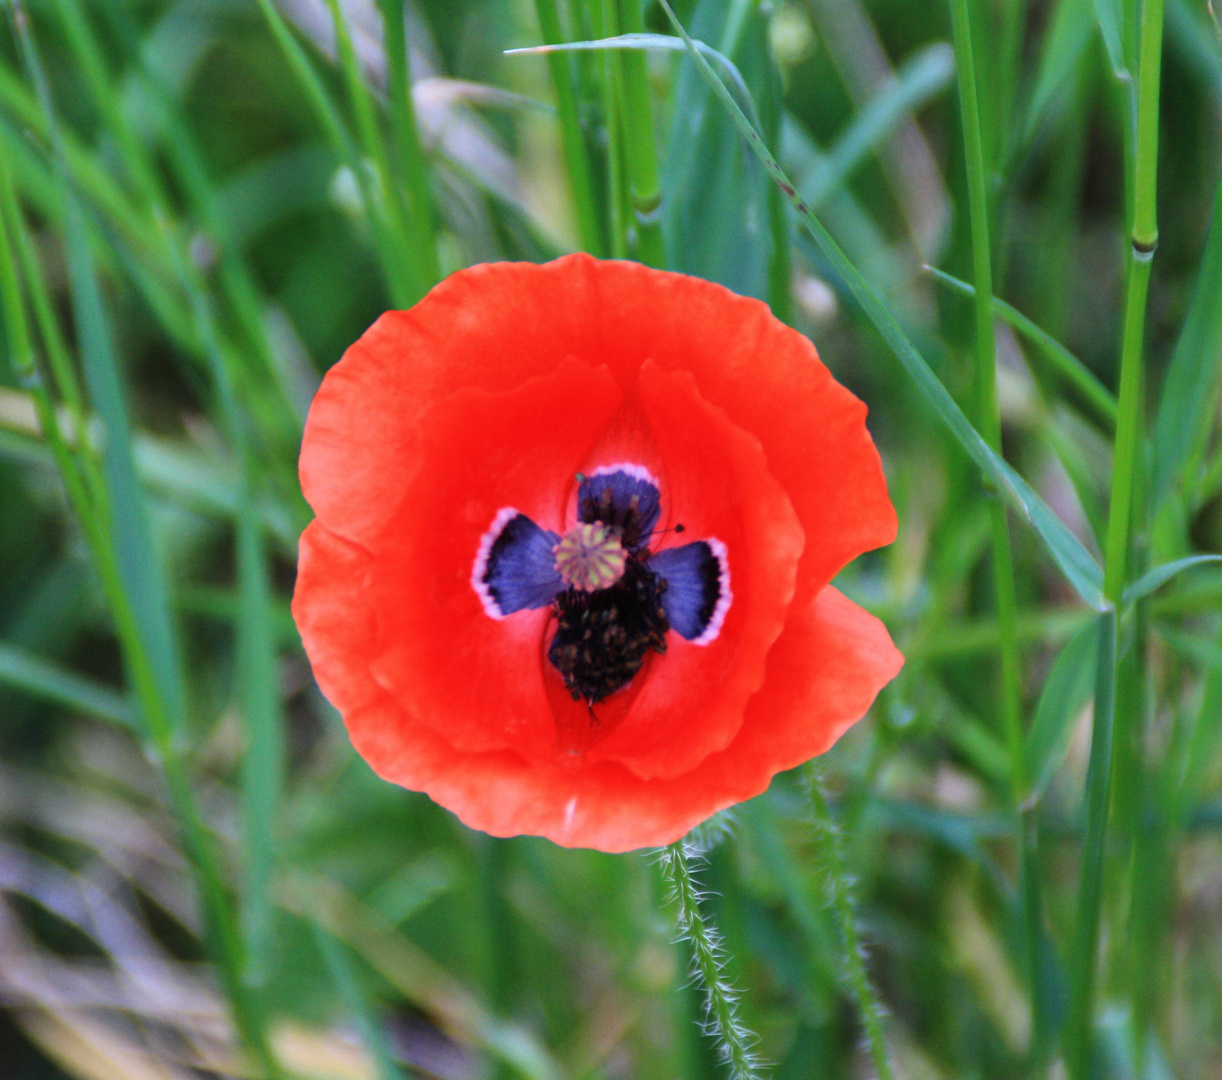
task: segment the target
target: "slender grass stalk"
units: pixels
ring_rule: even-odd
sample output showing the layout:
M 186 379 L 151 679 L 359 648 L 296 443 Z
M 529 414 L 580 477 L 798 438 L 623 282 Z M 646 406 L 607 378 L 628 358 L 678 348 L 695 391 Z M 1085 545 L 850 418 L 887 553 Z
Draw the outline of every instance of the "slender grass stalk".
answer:
M 120 102 L 122 97 L 109 75 L 99 40 L 78 0 L 57 0 L 57 10 L 74 58 L 85 76 L 91 93 L 119 147 L 125 171 L 135 185 L 150 219 L 142 232 L 159 242 L 156 262 L 158 271 L 165 271 L 186 298 L 191 290 L 181 282 L 182 259 L 176 247 L 188 241 L 168 225 L 172 202 L 160 164 L 146 140 L 140 138 Z M 246 335 L 248 349 L 260 359 L 264 375 L 276 386 L 276 365 L 266 338 L 258 292 L 244 255 L 234 243 L 224 218 L 217 210 L 200 155 L 176 100 L 146 60 L 141 75 L 152 102 L 161 111 L 162 132 L 168 144 L 168 160 L 191 208 L 221 251 L 220 278 L 226 295 Z M 246 396 L 263 428 L 276 434 L 281 444 L 295 444 L 300 431 L 286 429 L 285 418 L 293 415 L 285 394 L 278 399 L 264 391 L 265 381 L 257 377 L 258 391 Z M 130 14 L 121 5 L 102 8 L 117 36 L 132 43 L 139 39 Z M 152 283 L 143 263 L 137 263 L 141 272 L 132 276 L 148 294 Z M 193 353 L 202 350 L 194 336 L 197 320 L 190 320 L 192 340 L 187 343 Z
M 237 697 L 247 737 L 241 773 L 244 870 L 242 920 L 244 935 L 244 981 L 255 987 L 267 981 L 274 953 L 274 914 L 271 899 L 271 882 L 276 853 L 274 826 L 282 785 L 283 751 L 283 723 L 278 700 L 270 592 L 262 527 L 256 512 L 257 462 L 247 433 L 231 371 L 236 365 L 223 344 L 204 281 L 199 280 L 186 258 L 179 261 L 185 289 L 190 298 L 213 385 L 225 435 L 240 464 L 235 525 L 240 619 L 236 620 Z
M 1118 395 L 1119 411 L 1112 469 L 1112 504 L 1107 526 L 1106 560 L 1103 569 L 1103 593 L 1117 605 L 1124 587 L 1141 417 L 1140 391 L 1143 384 L 1143 340 L 1145 332 L 1146 295 L 1150 286 L 1150 268 L 1158 242 L 1155 177 L 1158 149 L 1158 75 L 1161 63 L 1162 37 L 1162 0 L 1145 0 L 1141 17 L 1141 63 L 1138 82 L 1138 128 L 1134 182 L 1132 242 L 1125 274 L 1124 326 L 1121 350 L 1121 384 Z
M 11 178 L 6 159 L 0 154 L 0 309 L 3 313 L 5 336 L 10 364 L 20 383 L 33 398 L 43 436 L 52 449 L 70 491 L 72 502 L 87 506 L 87 499 L 76 465 L 59 429 L 58 419 L 40 373 L 26 315 L 10 230 L 20 231 L 19 211 L 12 189 Z
M 387 93 L 391 118 L 395 163 L 402 172 L 403 186 L 392 182 L 392 188 L 405 196 L 407 217 L 414 240 L 419 271 L 427 288 L 436 283 L 441 275 L 438 258 L 434 204 L 412 96 L 411 65 L 406 34 L 404 0 L 379 0 L 384 25 L 384 44 L 387 61 Z
M 421 297 L 427 287 L 427 272 L 421 260 L 420 248 L 403 218 L 403 209 L 393 182 L 385 141 L 371 92 L 366 84 L 348 29 L 346 16 L 338 0 L 325 0 L 332 16 L 337 56 L 355 118 L 357 134 L 362 154 L 358 169 L 371 169 L 374 181 L 363 194 L 374 199 L 367 212 L 382 223 L 378 238 L 396 304 L 408 308 Z
M 41 266 L 30 242 L 16 197 L 7 158 L 0 153 L 0 220 L 7 218 L 9 224 L 3 236 L 4 254 L 5 325 L 9 330 L 9 348 L 15 371 L 21 380 L 32 380 L 42 389 L 42 377 L 36 363 L 36 354 L 26 319 L 19 281 L 24 274 L 38 327 L 43 339 L 53 386 L 67 406 L 73 425 L 73 443 L 82 448 L 88 438 L 82 391 L 57 319 Z M 53 425 L 58 435 L 58 420 Z M 75 464 L 71 471 L 76 474 Z
M 62 224 L 64 210 L 55 197 L 55 183 L 50 171 L 33 152 L 21 133 L 27 130 L 42 139 L 51 140 L 52 135 L 36 97 L 24 83 L 0 63 L 0 102 L 10 117 L 5 125 L 5 151 L 11 158 L 15 177 L 25 181 L 23 186 L 32 202 L 57 224 Z M 138 256 L 156 262 L 155 244 L 150 237 L 148 213 L 132 201 L 114 176 L 70 131 L 58 131 L 54 137 L 60 144 L 68 173 L 81 192 L 106 215 L 107 219 Z M 28 173 L 39 172 L 36 183 Z
M 107 131 L 113 135 L 120 149 L 125 168 L 135 184 L 139 194 L 154 211 L 163 206 L 160 187 L 135 134 L 123 113 L 119 96 L 114 93 L 95 39 L 90 29 L 89 18 L 78 0 L 56 0 L 57 10 L 72 51 L 91 93 L 91 98 L 101 111 Z
M 1026 956 L 1034 1031 L 1039 1031 L 1044 1010 L 1039 972 L 1040 907 L 1035 855 L 1037 837 L 1027 834 L 1035 821 L 1021 810 L 1028 796 L 1027 759 L 1022 713 L 1022 694 L 1013 557 L 1005 504 L 996 497 L 990 499 L 990 526 L 1002 677 L 1000 704 L 1009 762 L 1009 776 L 1019 844 L 1021 891 L 1024 914 Z M 975 388 L 979 428 L 987 444 L 1000 455 L 1002 450 L 1000 409 L 997 392 L 992 277 L 986 168 L 981 135 L 970 16 L 967 0 L 950 0 L 967 171 L 975 292 Z
M 987 182 L 979 122 L 968 0 L 950 0 L 956 47 L 962 119 L 966 150 L 975 288 L 974 369 L 979 431 L 994 452 L 1001 453 L 1001 423 L 996 381 L 996 364 L 992 306 L 992 279 L 988 217 Z M 993 499 L 992 528 L 996 596 L 1003 674 L 1002 708 L 1005 733 L 1012 757 L 1014 794 L 1019 803 L 1026 794 L 1025 761 L 1022 746 L 1021 686 L 1015 625 L 1016 606 L 1013 564 L 1004 504 Z
M 622 58 L 625 109 L 622 118 L 625 134 L 627 162 L 637 238 L 637 255 L 641 262 L 660 268 L 667 265 L 662 232 L 661 193 L 647 61 L 644 51 L 630 49 Z M 645 32 L 640 0 L 619 0 L 620 32 L 628 34 Z
M 677 909 L 677 921 L 681 939 L 692 949 L 692 977 L 705 996 L 705 1033 L 716 1040 L 723 1061 L 729 1067 L 732 1080 L 755 1080 L 759 1075 L 758 1062 L 751 1048 L 758 1038 L 744 1027 L 738 1016 L 737 1002 L 738 994 L 722 977 L 724 947 L 719 933 L 706 919 L 699 907 L 700 891 L 692 870 L 693 852 L 681 840 L 660 851 L 660 861 Z
M 865 961 L 865 952 L 860 937 L 848 872 L 842 847 L 841 833 L 833 818 L 823 785 L 822 771 L 816 759 L 806 765 L 806 770 L 812 814 L 824 867 L 828 896 L 841 934 L 849 985 L 864 1026 L 868 1044 L 879 1080 L 893 1080 L 894 1075 L 883 1031 L 883 1006 L 870 980 Z
M 604 73 L 603 94 L 603 108 L 607 133 L 608 219 L 610 237 L 608 253 L 614 258 L 626 258 L 628 253 L 628 223 L 630 211 L 627 195 L 625 154 L 623 127 L 624 99 L 623 75 L 620 54 L 616 49 L 603 52 Z M 596 11 L 601 22 L 600 37 L 613 37 L 619 34 L 619 21 L 616 0 L 590 0 L 592 9 Z
M 996 82 L 997 90 L 988 159 L 995 165 L 1008 159 L 1007 144 L 1013 131 L 1016 137 L 1021 128 L 1013 124 L 1016 96 L 1020 83 L 1018 72 L 1022 51 L 1027 7 L 1026 0 L 1013 0 L 1002 7 L 1002 21 L 999 45 L 1000 69 Z M 996 193 L 1000 195 L 1000 184 Z
M 792 256 L 793 240 L 789 212 L 781 192 L 773 183 L 767 186 L 767 208 L 770 245 L 767 275 L 767 300 L 775 316 L 782 321 L 792 324 L 794 319 L 792 292 Z M 779 72 L 770 68 L 764 78 L 764 95 L 760 110 L 761 118 L 761 134 L 771 149 L 778 152 L 784 113 L 783 93 Z
M 1105 858 L 1110 801 L 1117 684 L 1117 614 L 1123 603 L 1142 427 L 1143 346 L 1145 313 L 1153 252 L 1157 244 L 1156 179 L 1163 14 L 1163 0 L 1143 0 L 1140 12 L 1136 132 L 1132 178 L 1130 247 L 1127 258 L 1117 426 L 1105 551 L 1104 594 L 1113 609 L 1102 616 L 1099 669 L 1086 796 L 1087 829 L 1073 958 L 1070 1011 L 1065 1043 L 1071 1080 L 1084 1080 L 1089 1075 L 1099 931 L 1104 890 Z M 1126 5 L 1126 31 L 1132 36 L 1133 10 Z
M 360 192 L 362 205 L 393 300 L 401 307 L 409 307 L 418 296 L 420 284 L 411 280 L 411 272 L 397 252 L 395 239 L 382 211 L 382 195 L 371 181 L 368 170 L 352 137 L 321 79 L 284 18 L 271 0 L 258 0 L 261 11 L 323 128 L 332 147 L 351 172 Z M 356 82 L 358 96 L 366 94 L 358 73 L 346 76 L 350 87 Z M 342 25 L 342 14 L 333 6 L 333 19 Z
M 274 37 L 282 51 L 324 131 L 328 141 L 341 159 L 355 170 L 357 163 L 355 146 L 339 112 L 305 52 L 298 42 L 292 29 L 271 0 L 256 0 Z
M 595 255 L 603 255 L 602 231 L 595 198 L 588 156 L 578 116 L 573 59 L 564 53 L 549 53 L 548 59 L 556 94 L 563 150 L 576 212 L 580 243 L 584 249 Z M 534 0 L 543 40 L 547 44 L 558 44 L 564 41 L 556 0 Z
M 137 270 L 132 276 L 144 298 L 163 325 L 172 341 L 187 349 L 195 348 L 189 318 L 173 289 L 160 246 L 152 240 L 157 230 L 142 210 L 138 212 L 112 176 L 98 165 L 69 131 L 58 131 L 53 138 L 63 150 L 63 162 L 67 173 L 83 199 L 91 203 L 124 244 L 105 247 L 97 243 L 99 257 Z M 66 214 L 56 194 L 58 183 L 53 169 L 45 163 L 24 136 L 0 121 L 0 143 L 12 166 L 14 177 L 29 204 L 61 231 L 66 228 Z M 29 125 L 22 115 L 21 128 L 49 141 L 52 137 L 42 116 Z M 23 112 L 33 101 L 20 86 L 19 94 L 4 102 Z M 6 82 L 4 69 L 0 64 L 0 99 L 19 87 Z M 101 240 L 90 221 L 91 239 Z

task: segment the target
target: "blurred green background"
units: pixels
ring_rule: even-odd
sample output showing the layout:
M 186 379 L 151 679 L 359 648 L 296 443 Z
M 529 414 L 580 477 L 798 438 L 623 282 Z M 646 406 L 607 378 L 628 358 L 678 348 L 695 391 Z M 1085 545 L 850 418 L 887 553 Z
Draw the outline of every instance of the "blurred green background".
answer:
M 1198 563 L 1121 611 L 1116 663 L 1098 659 L 1096 622 L 1020 514 L 1010 516 L 1016 608 L 997 617 L 997 499 L 884 340 L 844 270 L 810 236 L 681 50 L 504 56 L 505 49 L 673 28 L 652 0 L 9 0 L 0 34 L 0 280 L 5 358 L 0 364 L 0 1078 L 232 1077 L 695 1078 L 723 1076 L 654 855 L 609 856 L 472 833 L 426 798 L 377 781 L 316 689 L 289 614 L 297 535 L 310 518 L 294 474 L 302 424 L 319 377 L 385 308 L 409 306 L 441 275 L 479 260 L 544 260 L 576 248 L 663 264 L 762 298 L 814 341 L 834 375 L 866 401 L 901 522 L 898 542 L 855 562 L 837 584 L 884 619 L 908 659 L 902 675 L 823 763 L 896 1077 L 1209 1077 L 1222 1075 L 1222 569 Z M 687 30 L 731 59 L 750 95 L 760 132 L 803 197 L 969 417 L 988 416 L 989 391 L 973 373 L 974 304 L 953 279 L 980 280 L 971 240 L 992 264 L 997 395 L 1005 456 L 1096 559 L 1104 549 L 1114 468 L 1135 480 L 1127 575 L 1222 547 L 1218 387 L 1222 358 L 1222 222 L 1222 70 L 1218 30 L 1203 0 L 961 0 L 973 34 L 981 146 L 965 145 L 949 4 L 892 0 L 689 0 L 673 4 Z M 727 940 L 726 978 L 742 991 L 740 1015 L 777 1080 L 874 1075 L 843 937 L 828 897 L 841 882 L 799 774 L 784 775 L 704 842 L 702 911 Z M 1134 301 L 1126 248 L 1136 206 L 1138 27 L 1151 9 L 1164 15 L 1158 135 L 1158 243 L 1147 300 Z M 1113 459 L 1123 320 L 1139 306 L 1136 452 Z M 1097 669 L 1115 680 L 1110 779 L 1086 780 Z M 969 176 L 981 181 L 983 217 L 969 215 Z M 1017 660 L 1018 681 L 1007 691 L 1001 656 Z

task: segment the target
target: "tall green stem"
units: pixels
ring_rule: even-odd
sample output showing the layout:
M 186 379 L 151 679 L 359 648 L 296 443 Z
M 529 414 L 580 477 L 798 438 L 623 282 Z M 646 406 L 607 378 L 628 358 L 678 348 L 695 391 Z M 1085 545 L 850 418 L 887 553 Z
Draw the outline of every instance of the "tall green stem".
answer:
M 426 288 L 436 283 L 440 277 L 436 238 L 434 210 L 425 157 L 421 144 L 412 95 L 411 66 L 404 19 L 404 0 L 378 0 L 383 19 L 387 72 L 387 91 L 396 163 L 403 173 L 402 190 L 406 196 L 407 212 L 417 256 L 418 267 Z
M 579 120 L 573 73 L 573 58 L 562 52 L 554 52 L 547 55 L 555 90 L 563 151 L 574 201 L 580 242 L 585 250 L 596 255 L 603 255 L 602 232 L 594 192 L 587 152 Z M 556 0 L 534 0 L 543 40 L 547 44 L 558 44 L 564 41 Z
M 979 429 L 992 450 L 1001 453 L 1001 420 L 997 390 L 987 172 L 981 132 L 970 17 L 967 0 L 950 0 L 967 173 L 973 261 L 975 325 L 975 390 Z M 990 499 L 990 526 L 1002 677 L 1001 710 L 1009 761 L 1010 783 L 1018 834 L 1028 973 L 1032 999 L 1033 1031 L 1039 1031 L 1042 1011 L 1038 962 L 1039 912 L 1034 853 L 1035 837 L 1027 835 L 1034 822 L 1021 811 L 1028 790 L 1026 752 L 1023 725 L 1015 579 L 1009 528 L 1004 504 L 996 497 Z
M 1066 1045 L 1071 1080 L 1084 1080 L 1088 1076 L 1093 1028 L 1094 996 L 1112 778 L 1112 758 L 1117 686 L 1116 633 L 1126 576 L 1142 417 L 1143 355 L 1145 313 L 1153 253 L 1157 245 L 1156 180 L 1163 13 L 1163 0 L 1143 0 L 1140 13 L 1137 108 L 1130 224 L 1131 244 L 1127 258 L 1117 426 L 1105 553 L 1104 594 L 1112 609 L 1102 617 L 1098 676 L 1086 797 L 1087 825 Z M 1133 8 L 1126 7 L 1126 14 L 1133 18 Z
M 641 262 L 657 267 L 665 267 L 665 254 L 661 223 L 661 194 L 647 61 L 644 50 L 629 50 L 622 59 L 626 108 L 623 116 L 632 204 L 636 215 L 637 255 Z M 628 34 L 645 32 L 640 0 L 619 0 L 620 32 Z
M 609 238 L 608 254 L 613 258 L 626 258 L 628 253 L 628 222 L 630 211 L 627 200 L 625 154 L 623 130 L 624 95 L 622 64 L 622 54 L 616 50 L 606 50 L 603 54 L 603 108 L 607 138 L 607 190 Z M 619 33 L 619 19 L 616 0 L 590 0 L 590 9 L 596 23 L 600 37 L 613 37 Z

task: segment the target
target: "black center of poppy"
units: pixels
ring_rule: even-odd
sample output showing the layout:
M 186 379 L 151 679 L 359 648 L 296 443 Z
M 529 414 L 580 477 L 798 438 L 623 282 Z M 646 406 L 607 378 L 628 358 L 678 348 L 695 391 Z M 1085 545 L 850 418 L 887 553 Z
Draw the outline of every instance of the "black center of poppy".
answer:
M 625 462 L 578 475 L 577 523 L 563 535 L 544 529 L 511 506 L 500 509 L 479 543 L 470 581 L 487 616 L 500 620 L 522 610 L 551 606 L 557 625 L 546 655 L 574 699 L 592 706 L 627 686 L 642 668 L 650 652 L 665 653 L 668 630 L 699 646 L 716 640 L 732 600 L 726 546 L 715 537 L 650 552 L 660 512 L 660 485 L 644 467 Z
M 568 587 L 552 600 L 557 619 L 556 633 L 548 650 L 548 659 L 559 672 L 574 700 L 585 700 L 592 705 L 627 685 L 642 667 L 649 651 L 666 652 L 665 632 L 671 627 L 661 600 L 667 583 L 637 555 L 629 554 L 622 577 L 612 586 L 591 592 Z

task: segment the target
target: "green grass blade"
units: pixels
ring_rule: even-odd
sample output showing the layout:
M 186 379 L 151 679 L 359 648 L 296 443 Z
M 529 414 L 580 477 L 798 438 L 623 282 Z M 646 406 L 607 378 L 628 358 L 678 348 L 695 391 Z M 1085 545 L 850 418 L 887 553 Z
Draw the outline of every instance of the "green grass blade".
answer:
M 404 0 L 378 0 L 383 19 L 385 52 L 387 59 L 387 90 L 396 163 L 402 174 L 407 216 L 417 252 L 421 274 L 427 288 L 436 283 L 441 275 L 438 259 L 434 202 L 429 181 L 427 162 L 420 139 L 413 100 L 409 50 L 406 39 Z
M 241 1037 L 268 1076 L 279 1075 L 266 1042 L 261 1012 L 242 984 L 242 946 L 218 864 L 180 755 L 180 741 L 185 729 L 186 691 L 174 636 L 166 582 L 152 533 L 146 500 L 135 469 L 130 420 L 108 318 L 87 236 L 84 211 L 69 180 L 54 104 L 26 13 L 15 4 L 14 20 L 25 66 L 35 87 L 55 154 L 59 198 L 64 208 L 69 292 L 85 382 L 102 428 L 102 463 L 105 530 L 96 538 L 94 553 L 148 736 L 164 779 L 200 889 L 208 943 L 217 962 Z
M 260 1025 L 253 1006 L 240 989 L 241 951 L 224 886 L 175 745 L 181 736 L 185 717 L 185 690 L 172 627 L 165 578 L 152 535 L 146 502 L 135 469 L 129 420 L 101 295 L 85 240 L 80 208 L 69 202 L 69 270 L 86 384 L 105 430 L 102 471 L 108 497 L 109 534 L 114 543 L 115 568 L 122 595 L 116 614 L 149 733 L 156 750 L 197 871 L 217 956 L 239 1024 L 254 1053 L 270 1065 Z
M 238 696 L 248 739 L 242 762 L 241 781 L 245 875 L 243 917 L 247 948 L 247 979 L 256 986 L 266 981 L 273 963 L 276 941 L 271 885 L 277 852 L 276 822 L 281 793 L 284 750 L 275 649 L 276 637 L 261 527 L 249 500 L 245 500 L 237 524 L 237 552 L 239 615 L 237 625 Z
M 323 129 L 328 140 L 339 157 L 354 168 L 356 155 L 352 140 L 340 113 L 306 53 L 297 40 L 292 29 L 271 0 L 258 0 L 259 6 L 277 43 L 284 54 Z
M 1093 624 L 1080 629 L 1065 643 L 1047 676 L 1027 736 L 1026 750 L 1029 763 L 1030 789 L 1029 798 L 1034 801 L 1041 797 L 1053 775 L 1064 761 L 1073 732 L 1073 724 L 1090 697 L 1098 650 L 1098 629 Z
M 885 297 L 901 297 L 907 284 L 907 272 L 873 215 L 847 187 L 841 187 L 830 196 L 826 212 L 830 232 L 875 291 Z M 800 189 L 806 175 L 819 168 L 825 155 L 808 131 L 789 114 L 782 117 L 780 136 L 780 157 L 788 162 L 795 179 L 795 191 Z M 807 230 L 793 232 L 793 243 L 812 265 L 834 278 L 833 270 Z M 780 187 L 774 183 L 774 187 L 782 200 L 790 201 Z
M 156 212 L 162 209 L 161 190 L 152 167 L 123 111 L 120 97 L 115 92 L 106 73 L 103 55 L 90 25 L 89 17 L 79 0 L 56 0 L 56 7 L 75 60 L 85 79 L 91 97 L 101 110 L 107 130 L 114 136 L 120 148 L 122 161 L 140 196 Z
M 418 246 L 410 235 L 402 216 L 401 201 L 388 158 L 385 141 L 373 96 L 366 82 L 348 27 L 348 17 L 338 0 L 326 0 L 335 36 L 337 57 L 355 118 L 358 143 L 362 157 L 357 163 L 357 179 L 367 203 L 367 213 L 382 226 L 376 232 L 383 263 L 398 306 L 408 308 L 423 295 L 428 285 L 426 273 L 420 261 Z M 372 170 L 372 182 L 364 178 L 365 169 Z
M 1179 485 L 1185 482 L 1184 469 L 1205 437 L 1214 412 L 1222 371 L 1222 194 L 1220 182 L 1214 201 L 1213 218 L 1190 306 L 1164 382 L 1152 433 L 1153 459 L 1151 492 L 1156 506 Z
M 394 1063 L 388 1039 L 353 971 L 353 965 L 344 948 L 329 932 L 317 923 L 312 923 L 314 937 L 332 981 L 338 990 L 346 1008 L 355 1022 L 366 1049 L 373 1059 L 378 1080 L 405 1080 L 406 1074 Z
M 1158 628 L 1160 635 L 1173 647 L 1182 651 L 1207 671 L 1204 690 L 1188 742 L 1176 802 L 1176 812 L 1181 826 L 1199 801 L 1210 793 L 1209 777 L 1216 767 L 1219 745 L 1222 741 L 1222 639 L 1206 640 L 1165 626 Z
M 1204 88 L 1212 92 L 1216 100 L 1222 100 L 1222 25 L 1219 21 L 1217 5 L 1199 5 L 1190 0 L 1168 0 L 1166 14 L 1169 43 L 1175 48 L 1191 73 Z
M 106 311 L 87 245 L 83 216 L 78 208 L 69 203 L 67 239 L 69 280 L 85 384 L 103 431 L 101 466 L 108 497 L 109 534 L 113 540 L 118 572 L 131 607 L 152 674 L 174 730 L 180 730 L 185 715 L 186 697 L 176 635 L 171 621 L 166 573 L 153 536 L 147 504 L 135 467 L 129 413 Z
M 677 32 L 689 43 L 689 52 L 714 91 L 732 115 L 741 133 L 796 209 L 821 250 L 951 434 L 1018 513 L 1031 524 L 1070 583 L 1088 605 L 1101 610 L 1105 605 L 1102 593 L 1102 570 L 1092 556 L 1027 483 L 984 441 L 907 336 L 887 306 L 868 285 L 816 217 L 796 194 L 793 185 L 764 145 L 760 134 L 753 128 L 728 91 L 683 29 L 666 0 L 659 0 Z
M 594 193 L 589 158 L 578 116 L 576 81 L 572 65 L 563 53 L 553 52 L 548 57 L 558 109 L 562 146 L 571 188 L 581 244 L 584 250 L 596 255 L 604 255 L 601 225 Z M 535 8 L 544 42 L 550 46 L 563 43 L 561 25 L 556 0 L 535 0 Z
M 1106 543 L 1104 593 L 1112 608 L 1102 619 L 1095 710 L 1086 796 L 1087 827 L 1072 968 L 1070 1012 L 1065 1036 L 1066 1058 L 1071 1080 L 1086 1080 L 1090 1073 L 1094 1025 L 1095 974 L 1100 944 L 1108 823 L 1112 793 L 1113 727 L 1117 727 L 1118 764 L 1132 781 L 1121 789 L 1118 811 L 1133 797 L 1144 695 L 1140 693 L 1139 645 L 1127 659 L 1123 673 L 1117 667 L 1117 609 L 1122 603 L 1129 566 L 1132 530 L 1145 530 L 1144 500 L 1137 495 L 1146 478 L 1142 435 L 1144 424 L 1144 333 L 1152 257 L 1157 244 L 1156 190 L 1163 25 L 1163 0 L 1145 0 L 1139 13 L 1134 5 L 1126 8 L 1128 38 L 1139 42 L 1135 137 L 1126 139 L 1126 175 L 1130 177 L 1129 226 L 1117 419 Z M 1118 685 L 1125 690 L 1117 709 Z
M 1038 838 L 1027 831 L 1034 821 L 1022 812 L 1028 786 L 1027 758 L 1023 721 L 1022 674 L 1017 631 L 1017 602 L 1013 554 L 1006 511 L 1003 504 L 994 500 L 989 507 L 995 608 L 997 612 L 1001 674 L 1000 709 L 1008 759 L 1008 776 L 1018 832 L 1020 879 L 1025 932 L 1025 955 L 1031 993 L 1031 1013 L 1036 1025 L 1046 1009 L 1039 997 L 1041 985 L 1038 947 L 1041 934 L 1039 884 L 1033 857 Z M 993 321 L 992 249 L 987 170 L 976 81 L 972 23 L 968 0 L 950 0 L 960 111 L 968 189 L 974 288 L 974 383 L 978 421 L 985 440 L 999 455 L 1002 447 L 1001 413 L 998 397 L 996 343 Z
M 1029 144 L 1054 97 L 1063 87 L 1081 60 L 1096 24 L 1091 15 L 1090 0 L 1059 0 L 1044 41 L 1039 67 L 1026 111 L 1022 140 L 1015 139 L 1015 148 L 1024 144 Z
M 631 215 L 629 200 L 622 118 L 624 97 L 622 66 L 619 55 L 611 49 L 603 52 L 603 82 L 601 102 L 606 135 L 607 223 L 609 234 L 607 251 L 611 258 L 626 259 L 629 247 L 628 225 Z M 599 38 L 617 37 L 619 22 L 616 0 L 588 0 L 592 21 Z
M 765 229 L 773 187 L 752 155 L 746 154 L 732 123 L 713 98 L 700 75 L 688 61 L 685 48 L 678 70 L 663 157 L 663 185 L 667 195 L 663 210 L 663 227 L 671 268 L 718 282 L 737 292 L 763 299 L 769 295 L 769 264 L 775 250 Z M 742 5 L 727 5 L 715 0 L 701 0 L 691 16 L 705 37 L 721 42 L 721 66 L 747 96 L 769 100 L 768 86 L 775 75 L 768 47 L 765 21 L 757 16 L 743 17 Z M 677 38 L 664 36 L 663 40 L 682 47 Z M 757 121 L 761 131 L 766 130 L 762 118 Z
M 1222 555 L 1206 554 L 1187 557 L 1154 568 L 1126 588 L 1123 595 L 1123 604 L 1127 606 L 1149 595 L 1183 571 L 1202 564 L 1222 562 Z
M 646 56 L 639 51 L 630 51 L 622 60 L 624 107 L 622 116 L 630 194 L 634 210 L 637 239 L 637 257 L 648 266 L 666 267 L 667 259 L 661 225 L 663 193 L 661 189 L 652 100 Z M 619 0 L 620 28 L 629 34 L 644 32 L 641 0 Z
M 951 84 L 955 69 L 953 51 L 944 42 L 936 42 L 918 52 L 904 63 L 890 83 L 879 90 L 867 106 L 853 120 L 832 146 L 818 168 L 809 175 L 800 188 L 801 196 L 811 210 L 821 209 L 830 194 L 847 181 L 862 162 L 893 134 L 904 120 L 942 93 Z
M 131 703 L 126 696 L 95 681 L 79 675 L 56 663 L 5 642 L 0 642 L 0 682 L 34 696 L 133 730 L 139 725 Z
M 1115 397 L 1088 367 L 1062 344 L 1011 305 L 995 296 L 992 304 L 994 314 L 1015 329 L 1039 348 L 1040 353 L 1063 379 L 1070 383 L 1091 405 L 1099 417 L 1114 426 L 1118 409 Z M 975 296 L 974 286 L 934 267 L 926 268 L 939 281 L 960 294 L 971 297 Z
M 1127 77 L 1127 66 L 1125 61 L 1121 27 L 1121 0 L 1092 0 L 1096 19 L 1113 73 L 1118 77 Z
M 360 191 L 363 212 L 369 224 L 388 285 L 398 306 L 407 307 L 416 299 L 420 283 L 413 283 L 400 255 L 381 208 L 386 194 L 377 190 L 369 175 L 356 144 L 330 94 L 289 25 L 271 0 L 257 0 L 278 45 L 284 54 L 337 156 L 345 163 Z M 343 68 L 359 102 L 366 94 L 353 60 Z M 338 25 L 344 17 L 333 7 L 333 18 L 337 23 L 337 36 L 343 38 Z
M 1070 964 L 1070 1007 L 1065 1038 L 1066 1054 L 1071 1076 L 1078 1078 L 1087 1076 L 1093 1038 L 1093 1016 L 1104 881 L 1108 815 L 1111 786 L 1113 732 L 1116 706 L 1117 670 L 1117 613 L 1112 609 L 1100 615 L 1097 625 L 1098 645 L 1092 738 L 1086 786 L 1086 827 L 1076 929 Z
M 240 466 L 235 509 L 239 616 L 236 625 L 237 697 L 247 739 L 241 773 L 244 879 L 242 918 L 246 944 L 244 977 L 252 986 L 264 983 L 271 969 L 274 949 L 274 917 L 270 889 L 276 853 L 275 821 L 280 798 L 283 744 L 270 591 L 263 542 L 263 532 L 256 505 L 257 467 L 234 385 L 235 358 L 227 352 L 204 283 L 196 279 L 187 260 L 179 260 L 183 286 L 190 297 L 198 334 L 213 383 L 221 424 Z

